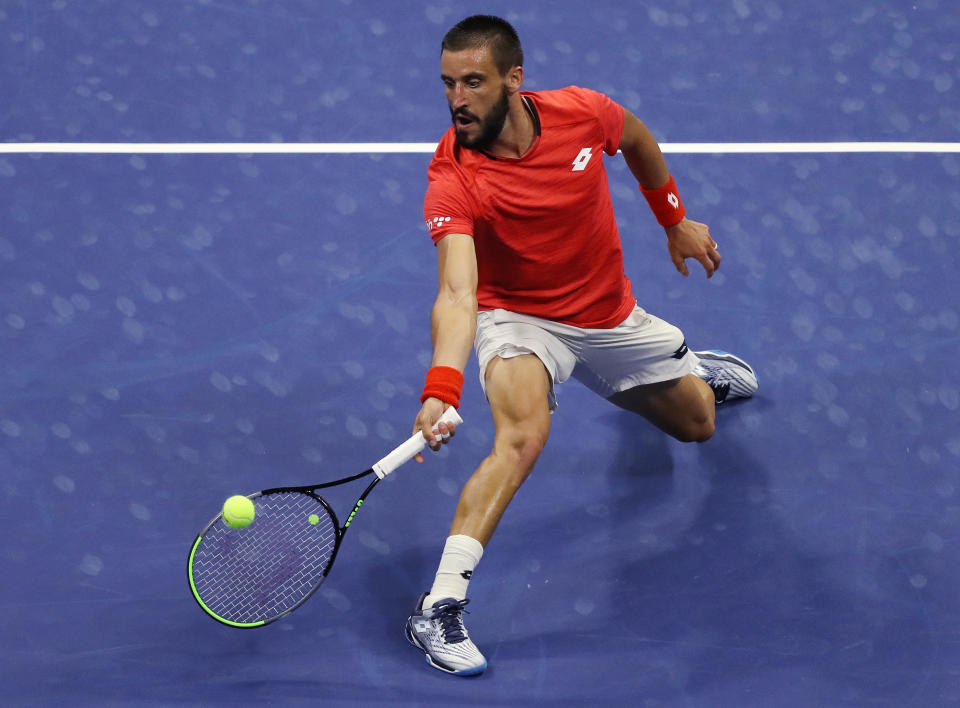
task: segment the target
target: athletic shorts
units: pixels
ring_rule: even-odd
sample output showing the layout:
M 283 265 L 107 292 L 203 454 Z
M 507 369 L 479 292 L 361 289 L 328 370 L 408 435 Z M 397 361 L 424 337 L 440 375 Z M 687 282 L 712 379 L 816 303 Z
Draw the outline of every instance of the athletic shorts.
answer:
M 508 358 L 528 354 L 537 356 L 550 374 L 552 383 L 549 399 L 551 413 L 557 406 L 554 386 L 573 377 L 604 398 L 634 387 L 676 379 L 692 372 L 699 360 L 687 347 L 682 330 L 636 307 L 619 326 L 608 329 L 585 329 L 500 309 L 479 312 L 475 342 L 475 346 L 480 368 L 480 381 L 485 391 L 485 372 L 487 364 L 495 357 Z

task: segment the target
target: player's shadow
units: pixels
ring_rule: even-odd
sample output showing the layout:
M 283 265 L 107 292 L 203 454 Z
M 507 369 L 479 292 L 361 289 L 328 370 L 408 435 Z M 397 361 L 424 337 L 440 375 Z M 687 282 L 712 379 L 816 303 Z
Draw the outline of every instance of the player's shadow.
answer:
M 612 408 L 601 414 L 601 428 L 611 430 L 609 441 L 616 448 L 612 462 L 605 462 L 608 472 L 596 465 L 597 451 L 585 448 L 579 438 L 565 430 L 563 425 L 556 426 L 546 449 L 532 475 L 511 504 L 481 563 L 484 581 L 471 585 L 471 594 L 476 589 L 477 614 L 482 611 L 483 595 L 496 587 L 498 602 L 521 602 L 525 583 L 518 580 L 527 564 L 548 562 L 546 557 L 583 544 L 585 526 L 615 523 L 628 506 L 638 518 L 662 506 L 673 496 L 674 464 L 667 438 L 644 420 Z M 402 535 L 394 535 L 395 548 L 387 563 L 364 563 L 365 575 L 358 588 L 377 588 L 368 599 L 391 621 L 378 630 L 395 639 L 397 614 L 405 616 L 419 593 L 430 587 L 456 499 L 448 499 L 429 510 L 420 509 L 417 514 L 435 517 L 435 534 L 424 534 L 422 524 L 411 531 L 409 513 L 393 522 L 377 516 L 385 525 L 409 530 L 411 537 L 434 538 L 432 545 L 402 545 Z M 556 500 L 582 499 L 575 516 L 568 513 L 552 514 L 552 510 Z M 412 488 L 399 490 L 399 505 L 413 505 Z M 505 577 L 517 580 L 515 588 L 496 581 Z M 610 445 L 603 441 L 603 455 L 608 457 Z M 599 483 L 606 489 L 599 495 L 593 490 Z M 377 505 L 388 506 L 387 500 L 379 499 Z
M 872 696 L 880 687 L 896 696 L 908 689 L 895 678 L 908 668 L 921 673 L 928 647 L 901 661 L 895 673 L 879 675 L 876 652 L 896 644 L 888 598 L 864 597 L 854 582 L 839 576 L 837 554 L 818 554 L 798 544 L 778 511 L 769 476 L 754 450 L 762 441 L 746 443 L 741 435 L 723 432 L 724 419 L 734 423 L 733 406 L 722 412 L 716 439 L 699 446 L 682 446 L 631 415 L 619 412 L 608 415 L 617 448 L 612 460 L 599 469 L 594 453 L 561 443 L 552 460 L 566 463 L 529 482 L 529 495 L 517 499 L 482 560 L 485 582 L 474 581 L 470 591 L 487 620 L 473 635 L 501 662 L 529 662 L 538 655 L 548 676 L 552 666 L 643 666 L 625 682 L 649 699 L 712 695 L 736 676 L 759 683 L 749 690 L 770 691 L 787 676 L 812 675 L 854 698 Z M 432 574 L 434 558 L 424 561 L 413 548 L 407 561 Z M 556 679 L 577 682 L 575 673 Z
M 535 545 L 548 537 L 557 541 L 558 526 L 562 526 L 573 541 L 578 526 L 548 521 L 527 527 L 524 518 L 542 518 L 538 509 L 543 504 L 551 505 L 555 496 L 584 499 L 586 519 L 606 519 L 616 512 L 603 501 L 589 502 L 592 488 L 604 472 L 596 466 L 595 454 L 575 444 L 571 436 L 561 429 L 554 433 L 534 472 L 509 507 L 488 552 L 495 559 L 502 554 L 517 558 L 512 548 L 520 536 Z M 670 497 L 674 482 L 673 461 L 665 436 L 644 421 L 612 409 L 606 415 L 605 423 L 616 428 L 615 440 L 621 438 L 620 421 L 626 419 L 633 423 L 630 445 L 618 445 L 610 468 L 615 471 L 602 482 L 611 487 L 616 498 L 622 501 L 628 497 L 641 507 L 652 507 Z M 455 498 L 441 499 L 432 510 L 419 509 L 417 515 L 433 516 L 438 534 L 431 545 L 402 546 L 390 555 L 390 563 L 370 564 L 367 570 L 366 584 L 381 590 L 376 599 L 385 612 L 395 612 L 396 602 L 402 598 L 403 607 L 411 603 L 432 581 L 446 532 L 455 507 Z M 401 504 L 413 504 L 411 487 L 400 492 Z M 411 527 L 401 520 L 401 526 Z

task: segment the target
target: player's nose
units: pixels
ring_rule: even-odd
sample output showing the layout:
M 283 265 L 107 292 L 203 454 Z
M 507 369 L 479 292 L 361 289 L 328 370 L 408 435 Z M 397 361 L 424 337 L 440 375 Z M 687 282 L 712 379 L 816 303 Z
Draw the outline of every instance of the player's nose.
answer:
M 461 85 L 458 84 L 450 90 L 449 100 L 452 109 L 455 111 L 461 108 L 466 108 L 467 102 L 466 92 Z

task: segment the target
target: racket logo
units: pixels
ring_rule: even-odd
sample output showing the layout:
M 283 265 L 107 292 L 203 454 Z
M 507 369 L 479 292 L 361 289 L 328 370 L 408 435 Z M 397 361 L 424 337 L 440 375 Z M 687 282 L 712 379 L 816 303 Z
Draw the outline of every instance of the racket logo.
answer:
M 349 527 L 363 502 L 361 498 L 357 503 L 354 508 L 351 512 L 344 526 L 344 530 Z

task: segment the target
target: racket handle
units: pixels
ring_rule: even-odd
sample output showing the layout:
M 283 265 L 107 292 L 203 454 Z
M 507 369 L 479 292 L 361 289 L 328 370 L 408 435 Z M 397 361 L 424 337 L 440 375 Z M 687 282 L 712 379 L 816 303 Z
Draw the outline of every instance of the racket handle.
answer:
M 424 449 L 426 445 L 426 440 L 422 432 L 418 431 L 405 442 L 396 448 L 375 464 L 372 469 L 381 480 L 396 469 L 410 460 Z M 442 414 L 437 423 L 451 423 L 459 426 L 463 421 L 456 410 L 451 406 Z M 434 426 L 434 434 L 438 432 L 438 428 Z

